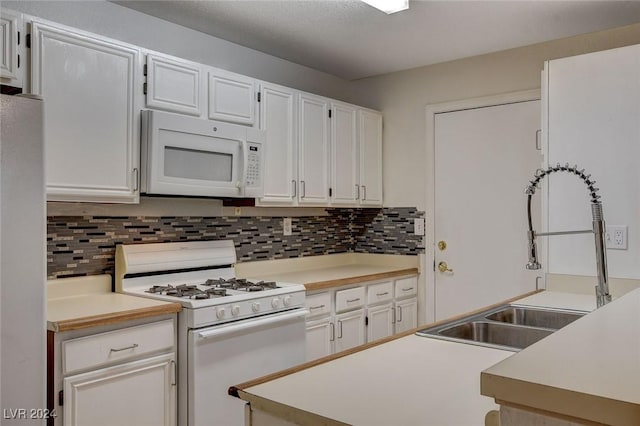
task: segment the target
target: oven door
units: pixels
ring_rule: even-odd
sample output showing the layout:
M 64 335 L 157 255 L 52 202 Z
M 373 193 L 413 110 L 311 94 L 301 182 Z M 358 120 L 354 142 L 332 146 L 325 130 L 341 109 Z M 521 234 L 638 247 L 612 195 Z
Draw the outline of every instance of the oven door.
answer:
M 246 130 L 239 126 L 156 111 L 143 111 L 142 158 L 142 192 L 151 194 L 222 197 L 238 197 L 243 195 L 243 164 L 244 156 L 243 149 L 246 144 Z
M 188 426 L 213 425 L 244 426 L 244 402 L 227 394 L 228 387 L 303 363 L 306 359 L 305 348 L 305 317 L 308 312 L 304 309 L 296 309 L 282 313 L 254 318 L 234 323 L 189 331 L 188 342 L 188 366 L 187 370 L 188 390 Z

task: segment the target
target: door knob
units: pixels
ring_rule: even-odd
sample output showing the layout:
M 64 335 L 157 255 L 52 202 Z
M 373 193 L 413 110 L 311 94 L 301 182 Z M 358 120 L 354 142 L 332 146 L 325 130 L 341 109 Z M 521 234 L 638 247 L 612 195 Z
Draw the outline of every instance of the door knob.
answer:
M 452 271 L 454 270 L 449 268 L 447 263 L 443 261 L 440 261 L 438 265 L 438 269 L 441 273 L 448 272 L 454 272 Z

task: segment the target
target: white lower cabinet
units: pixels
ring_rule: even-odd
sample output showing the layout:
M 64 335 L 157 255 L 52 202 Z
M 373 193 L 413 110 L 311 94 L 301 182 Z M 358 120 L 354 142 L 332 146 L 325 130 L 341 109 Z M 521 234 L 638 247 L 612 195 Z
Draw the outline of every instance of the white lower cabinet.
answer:
M 394 302 L 395 314 L 394 332 L 398 333 L 417 327 L 417 300 L 416 296 L 411 298 Z
M 392 304 L 386 304 L 367 308 L 367 341 L 369 342 L 390 336 L 394 333 L 393 315 Z
M 314 320 L 308 320 L 306 324 L 306 356 L 308 361 L 320 358 L 329 355 L 333 353 L 333 346 L 335 331 L 333 322 L 331 317 L 327 316 L 323 318 Z
M 175 354 L 171 353 L 64 378 L 64 393 L 66 401 L 64 407 L 64 426 L 130 424 L 156 426 L 154 425 L 175 425 L 175 401 L 176 395 Z
M 49 331 L 49 358 L 48 367 L 50 379 L 48 385 L 48 408 L 56 412 L 55 425 L 73 426 L 90 425 L 153 425 L 174 426 L 177 421 L 177 388 L 175 315 L 165 315 L 159 318 L 150 318 L 132 321 L 114 326 L 105 326 L 55 333 Z
M 366 343 L 365 332 L 365 313 L 363 309 L 358 309 L 358 310 L 347 312 L 340 314 L 336 314 L 335 319 L 335 352 L 340 352 Z
M 354 287 L 325 290 L 308 294 L 306 300 L 306 307 L 309 312 L 306 324 L 307 361 L 313 360 L 402 332 L 417 327 L 417 276 L 407 276 L 384 281 L 366 282 Z

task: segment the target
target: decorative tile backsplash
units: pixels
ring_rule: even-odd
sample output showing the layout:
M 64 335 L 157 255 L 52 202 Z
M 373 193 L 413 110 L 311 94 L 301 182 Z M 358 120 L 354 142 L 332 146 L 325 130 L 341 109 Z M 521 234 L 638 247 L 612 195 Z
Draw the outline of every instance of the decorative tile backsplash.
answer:
M 361 252 L 415 255 L 423 251 L 422 238 L 413 234 L 413 218 L 424 216 L 414 208 L 386 208 L 382 209 L 329 209 L 329 216 L 292 217 L 293 232 L 291 236 L 283 236 L 281 217 L 131 217 L 109 216 L 48 216 L 47 247 L 48 279 L 74 276 L 114 273 L 115 245 L 122 244 L 230 239 L 234 241 L 239 262 L 269 259 L 286 258 L 348 252 Z

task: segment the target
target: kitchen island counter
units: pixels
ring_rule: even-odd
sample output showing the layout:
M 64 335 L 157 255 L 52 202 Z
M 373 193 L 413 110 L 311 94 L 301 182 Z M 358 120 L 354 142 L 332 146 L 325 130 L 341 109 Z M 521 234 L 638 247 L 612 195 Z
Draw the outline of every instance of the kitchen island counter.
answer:
M 249 402 L 256 416 L 267 413 L 278 418 L 275 424 L 380 425 L 483 425 L 486 413 L 498 407 L 491 399 L 479 395 L 480 371 L 510 356 L 513 352 L 410 335 L 260 384 L 238 390 L 239 397 Z
M 512 424 L 520 424 L 533 417 L 549 425 L 592 422 L 616 425 L 640 425 L 640 289 L 637 289 L 604 306 L 522 351 L 482 372 L 482 394 L 494 398 L 505 406 L 515 408 Z

